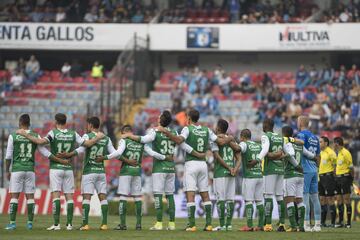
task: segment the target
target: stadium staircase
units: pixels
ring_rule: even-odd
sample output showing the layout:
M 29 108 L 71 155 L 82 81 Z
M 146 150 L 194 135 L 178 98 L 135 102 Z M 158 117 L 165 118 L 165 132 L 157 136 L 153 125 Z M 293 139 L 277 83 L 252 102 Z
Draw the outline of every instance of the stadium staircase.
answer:
M 99 108 L 101 81 L 106 79 L 95 79 L 90 77 L 62 78 L 60 72 L 56 71 L 44 71 L 44 74 L 40 77 L 35 85 L 26 88 L 21 91 L 8 92 L 5 96 L 5 100 L 6 104 L 0 108 L 0 129 L 4 129 L 6 136 L 18 128 L 18 119 L 21 114 L 25 113 L 29 113 L 31 118 L 31 124 L 33 129 L 42 136 L 46 135 L 48 131 L 54 127 L 53 123 L 54 115 L 59 112 L 66 114 L 68 119 L 68 127 L 75 129 L 82 135 L 85 129 L 84 121 L 87 116 L 88 111 L 94 112 L 94 110 Z M 37 186 L 48 186 L 48 168 L 49 164 L 47 160 L 37 153 L 36 160 L 36 176 Z

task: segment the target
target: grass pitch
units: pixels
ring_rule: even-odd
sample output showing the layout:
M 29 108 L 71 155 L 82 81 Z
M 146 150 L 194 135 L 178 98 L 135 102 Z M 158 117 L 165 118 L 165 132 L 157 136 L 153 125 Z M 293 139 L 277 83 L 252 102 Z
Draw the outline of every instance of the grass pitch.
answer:
M 0 240 L 4 240 L 8 239 L 15 240 L 30 239 L 34 240 L 41 239 L 96 239 L 106 240 L 109 239 L 154 239 L 158 240 L 165 239 L 187 239 L 191 240 L 208 239 L 221 240 L 219 239 L 264 240 L 280 240 L 284 239 L 309 240 L 333 240 L 338 239 L 351 240 L 360 239 L 360 223 L 353 223 L 352 229 L 325 229 L 320 233 L 281 233 L 273 232 L 269 233 L 261 232 L 251 232 L 245 233 L 237 231 L 239 227 L 244 225 L 246 221 L 234 219 L 233 224 L 234 231 L 228 232 L 203 232 L 202 229 L 204 225 L 204 219 L 197 219 L 198 231 L 193 233 L 182 231 L 186 224 L 186 219 L 177 219 L 177 231 L 148 231 L 154 222 L 154 217 L 143 217 L 143 231 L 135 231 L 135 217 L 129 216 L 127 220 L 128 231 L 116 231 L 112 230 L 119 222 L 119 218 L 115 216 L 110 216 L 108 220 L 109 231 L 102 231 L 98 230 L 100 223 L 100 218 L 96 217 L 90 218 L 90 223 L 91 231 L 83 232 L 76 230 L 70 231 L 66 231 L 63 224 L 61 231 L 46 231 L 46 228 L 52 225 L 52 216 L 35 216 L 34 225 L 34 229 L 31 231 L 25 229 L 26 216 L 17 216 L 17 229 L 13 231 L 6 231 L 4 228 L 8 222 L 8 215 L 0 215 Z M 81 217 L 74 217 L 74 228 L 80 227 L 81 222 Z M 213 219 L 213 227 L 217 226 L 219 220 Z M 61 217 L 61 224 L 66 221 L 65 217 Z

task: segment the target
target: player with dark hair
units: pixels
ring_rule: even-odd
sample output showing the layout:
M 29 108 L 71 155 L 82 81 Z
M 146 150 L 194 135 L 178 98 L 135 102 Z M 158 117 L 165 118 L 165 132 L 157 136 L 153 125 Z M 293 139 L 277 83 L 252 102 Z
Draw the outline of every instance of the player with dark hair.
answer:
M 224 145 L 219 147 L 214 141 L 211 146 L 214 157 L 215 164 L 214 169 L 214 175 L 213 186 L 215 194 L 217 201 L 217 210 L 218 212 L 220 225 L 212 230 L 217 231 L 228 231 L 232 230 L 232 220 L 234 211 L 235 189 L 235 177 L 240 168 L 241 162 L 241 157 L 238 152 L 236 154 L 229 144 Z M 218 119 L 217 125 L 215 133 L 218 134 L 226 134 L 228 129 L 228 122 L 223 119 Z M 226 211 L 226 223 L 225 220 L 225 209 Z
M 163 193 L 166 196 L 169 207 L 169 223 L 167 229 L 170 230 L 175 230 L 175 203 L 173 195 L 175 191 L 175 163 L 172 161 L 165 160 L 160 160 L 156 158 L 153 158 L 152 179 L 153 191 L 155 200 L 156 218 L 156 222 L 154 226 L 149 229 L 152 230 L 163 230 Z M 123 140 L 127 138 L 142 144 L 152 144 L 152 148 L 154 151 L 167 156 L 173 156 L 176 147 L 176 143 L 172 141 L 165 135 L 156 129 L 154 128 L 149 130 L 145 136 L 137 136 L 128 131 L 127 133 L 122 134 Z M 172 121 L 172 117 L 170 112 L 166 110 L 159 117 L 158 124 L 174 134 L 178 134 L 175 130 L 171 130 L 169 127 Z M 191 147 L 184 143 L 179 146 L 187 152 L 199 157 L 204 157 L 204 155 L 194 151 Z
M 114 230 L 127 230 L 126 222 L 127 202 L 128 196 L 133 197 L 135 202 L 136 224 L 136 230 L 141 230 L 142 228 L 141 224 L 142 218 L 142 198 L 141 175 L 141 163 L 144 150 L 149 155 L 157 159 L 164 161 L 172 161 L 172 156 L 165 156 L 154 151 L 148 146 L 138 142 L 134 141 L 129 138 L 120 139 L 117 150 L 110 154 L 102 154 L 97 157 L 97 161 L 101 161 L 109 159 L 120 159 L 122 163 L 121 169 L 119 175 L 119 183 L 117 192 L 120 196 L 119 210 L 120 218 L 120 224 Z M 121 130 L 121 134 L 132 134 L 133 130 L 130 125 L 124 125 Z
M 9 214 L 10 212 L 10 222 L 5 229 L 12 230 L 16 229 L 16 217 L 18 206 L 18 199 L 21 192 L 24 192 L 27 200 L 28 218 L 27 229 L 31 230 L 33 227 L 33 223 L 35 203 L 34 199 L 35 187 L 35 174 L 34 170 L 35 162 L 35 152 L 38 146 L 38 149 L 42 155 L 59 164 L 68 165 L 69 161 L 57 157 L 53 155 L 44 147 L 40 146 L 21 135 L 16 132 L 9 135 L 6 153 L 6 170 L 9 182 L 9 192 L 11 196 Z M 30 116 L 27 114 L 22 114 L 19 119 L 19 126 L 20 132 L 24 132 L 28 135 L 32 136 L 33 138 L 40 139 L 39 135 L 30 129 Z
M 81 138 L 84 142 L 97 139 L 95 144 L 89 147 L 85 146 L 84 144 L 70 153 L 63 152 L 58 154 L 58 156 L 69 158 L 82 153 L 85 153 L 83 164 L 83 171 L 81 185 L 81 192 L 83 196 L 82 210 L 83 220 L 82 225 L 79 230 L 84 231 L 90 230 L 89 223 L 90 201 L 96 189 L 101 206 L 102 220 L 100 230 L 108 230 L 107 222 L 108 208 L 106 182 L 105 167 L 103 161 L 97 161 L 97 156 L 101 156 L 115 152 L 112 142 L 108 136 L 104 136 L 99 140 L 98 134 L 102 135 L 99 130 L 100 126 L 100 119 L 96 116 L 87 118 L 87 133 Z
M 200 194 L 205 208 L 206 223 L 204 231 L 213 231 L 211 224 L 212 220 L 212 204 L 209 197 L 208 190 L 208 171 L 205 157 L 200 158 L 187 153 L 185 160 L 184 181 L 184 188 L 186 193 L 188 213 L 188 223 L 186 231 L 196 231 L 195 220 L 195 194 L 197 190 Z M 158 127 L 158 130 L 165 134 L 168 138 L 178 144 L 185 142 L 195 150 L 201 153 L 205 153 L 208 150 L 209 142 L 215 142 L 220 146 L 227 144 L 234 139 L 231 136 L 222 138 L 217 136 L 207 127 L 201 126 L 198 122 L 200 114 L 197 110 L 191 109 L 187 114 L 188 126 L 184 127 L 180 135 L 175 134 L 163 127 Z
M 337 197 L 336 195 L 337 200 L 339 215 L 339 221 L 336 225 L 337 228 L 343 227 L 344 205 L 346 205 L 347 217 L 347 224 L 344 226 L 347 228 L 351 228 L 351 223 L 352 209 L 350 197 L 351 191 L 351 187 L 354 177 L 354 172 L 352 158 L 351 153 L 344 147 L 344 143 L 343 138 L 337 136 L 334 140 L 334 148 L 337 153 L 336 166 L 336 173 L 337 193 Z
M 329 139 L 325 136 L 320 137 L 320 147 L 321 151 L 320 153 L 319 176 L 319 186 L 318 184 L 320 200 L 321 208 L 321 224 L 323 227 L 327 227 L 326 222 L 327 213 L 329 207 L 331 218 L 331 227 L 335 227 L 336 213 L 335 201 L 334 197 L 336 192 L 336 185 L 335 178 L 334 174 L 336 166 L 336 153 L 329 147 L 330 143 Z
M 261 145 L 251 140 L 251 131 L 248 129 L 243 129 L 240 134 L 240 144 L 238 145 L 236 150 L 241 151 L 242 167 L 243 178 L 242 187 L 242 192 L 244 197 L 245 203 L 245 213 L 247 221 L 247 225 L 241 228 L 240 231 L 263 231 L 264 225 L 264 215 L 263 192 L 263 177 L 261 163 L 256 160 L 258 156 L 261 151 Z M 256 203 L 256 208 L 258 212 L 258 223 L 256 227 L 253 226 L 253 217 L 254 209 L 253 204 Z
M 60 210 L 61 212 L 60 199 L 61 191 L 63 191 L 67 202 L 67 217 L 66 230 L 72 230 L 73 228 L 72 223 L 74 206 L 73 197 L 75 186 L 73 169 L 72 164 L 62 164 L 56 161 L 50 160 L 50 169 L 49 173 L 50 179 L 50 188 L 52 193 L 53 205 L 53 210 L 54 224 L 46 230 L 60 230 Z M 62 113 L 57 113 L 55 116 L 55 128 L 48 133 L 45 138 L 38 138 L 31 135 L 22 130 L 18 131 L 18 133 L 27 138 L 34 143 L 40 145 L 44 145 L 49 144 L 51 153 L 54 156 L 60 153 L 69 153 L 75 149 L 76 145 L 81 146 L 90 147 L 105 136 L 101 132 L 93 139 L 84 141 L 76 131 L 66 128 L 67 116 Z
M 294 157 L 295 153 L 293 147 L 290 145 L 286 146 L 283 138 L 280 134 L 274 133 L 273 129 L 274 127 L 274 121 L 271 119 L 265 119 L 263 123 L 263 131 L 264 133 L 261 138 L 261 151 L 256 159 L 259 163 L 264 158 L 264 167 L 263 171 L 264 179 L 264 187 L 265 209 L 265 222 L 264 231 L 273 231 L 272 225 L 273 197 L 275 197 L 279 208 L 279 226 L 277 231 L 286 231 L 285 226 L 285 215 L 286 209 L 284 201 L 284 162 L 282 158 L 283 151 L 291 157 Z

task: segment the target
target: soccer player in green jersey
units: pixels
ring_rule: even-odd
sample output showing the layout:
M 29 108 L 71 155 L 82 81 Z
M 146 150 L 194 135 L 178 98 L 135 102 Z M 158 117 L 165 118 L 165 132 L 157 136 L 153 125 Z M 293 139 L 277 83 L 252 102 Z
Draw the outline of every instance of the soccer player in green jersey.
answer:
M 261 145 L 251 140 L 251 131 L 248 129 L 243 129 L 240 134 L 240 144 L 238 145 L 238 149 L 241 153 L 243 178 L 242 187 L 243 196 L 245 201 L 245 212 L 247 220 L 247 225 L 241 228 L 240 231 L 263 231 L 264 223 L 264 216 L 263 193 L 263 179 L 261 163 L 256 160 L 258 156 L 261 151 Z M 257 227 L 253 227 L 253 217 L 254 209 L 253 204 L 256 203 L 256 208 L 258 212 L 258 222 Z
M 273 230 L 272 225 L 273 197 L 275 196 L 277 203 L 278 203 L 280 223 L 277 230 L 282 232 L 286 231 L 285 226 L 285 215 L 286 209 L 283 197 L 284 193 L 284 162 L 281 157 L 284 150 L 287 155 L 294 156 L 295 152 L 292 146 L 284 148 L 284 144 L 283 137 L 279 134 L 273 132 L 274 124 L 273 119 L 265 119 L 263 123 L 263 130 L 264 134 L 261 138 L 261 145 L 262 149 L 256 159 L 259 163 L 264 158 L 264 166 L 263 170 L 264 180 L 264 187 L 265 209 L 265 222 L 264 231 L 268 232 Z M 271 159 L 268 155 L 268 153 L 274 153 Z
M 66 153 L 64 152 L 57 155 L 68 158 L 85 152 L 83 163 L 83 170 L 81 184 L 81 192 L 83 197 L 82 208 L 82 212 L 83 218 L 82 225 L 78 230 L 85 231 L 90 230 L 89 223 L 90 201 L 95 189 L 98 196 L 101 206 L 102 222 L 99 230 L 108 230 L 107 221 L 108 210 L 107 191 L 106 186 L 107 186 L 104 162 L 102 161 L 97 161 L 97 156 L 103 156 L 115 152 L 112 142 L 108 136 L 98 137 L 100 133 L 99 129 L 100 127 L 100 119 L 97 117 L 91 117 L 87 119 L 87 133 L 81 138 L 84 142 L 95 139 L 97 138 L 96 143 L 89 147 L 85 147 L 84 144 L 70 153 Z
M 169 216 L 169 223 L 167 229 L 170 230 L 175 230 L 175 204 L 173 195 L 175 190 L 175 163 L 172 161 L 164 161 L 153 158 L 152 178 L 153 194 L 154 192 L 156 215 L 156 222 L 154 226 L 149 229 L 152 230 L 163 230 L 163 195 L 164 193 L 168 202 Z M 172 141 L 166 136 L 156 129 L 150 129 L 148 133 L 144 136 L 135 136 L 130 133 L 122 135 L 122 138 L 129 138 L 134 141 L 146 144 L 152 143 L 152 149 L 156 152 L 166 155 L 173 155 L 176 147 L 176 143 Z M 177 134 L 175 130 L 172 130 L 168 127 L 172 121 L 172 117 L 170 112 L 166 110 L 159 117 L 158 122 L 159 126 L 165 127 L 174 134 Z M 204 157 L 205 154 L 201 154 L 191 148 L 188 144 L 182 143 L 180 147 L 193 155 L 199 157 Z
M 208 170 L 205 158 L 199 158 L 187 153 L 185 159 L 184 186 L 187 200 L 188 216 L 188 225 L 185 230 L 193 232 L 197 230 L 195 224 L 195 194 L 197 190 L 200 194 L 205 208 L 206 223 L 204 231 L 212 231 L 211 221 L 212 223 L 212 204 L 209 197 L 208 190 Z M 178 145 L 185 142 L 195 150 L 201 153 L 204 153 L 208 150 L 209 142 L 215 142 L 220 146 L 227 144 L 234 139 L 232 136 L 221 138 L 216 135 L 207 127 L 202 126 L 198 124 L 200 114 L 197 110 L 193 109 L 187 113 L 188 126 L 184 127 L 180 135 L 173 134 L 168 130 L 160 126 L 158 129 Z
M 98 157 L 98 160 L 109 159 L 115 159 L 121 157 L 122 164 L 120 172 L 118 190 L 117 192 L 120 196 L 119 210 L 120 218 L 120 224 L 114 230 L 127 230 L 126 222 L 127 202 L 128 196 L 133 197 L 135 202 L 136 222 L 136 230 L 141 230 L 142 228 L 141 224 L 142 216 L 142 197 L 141 174 L 141 165 L 143 153 L 144 152 L 160 161 L 172 161 L 173 159 L 172 155 L 166 155 L 155 152 L 148 146 L 128 138 L 120 139 L 118 147 L 116 151 L 108 156 Z M 132 135 L 133 131 L 131 125 L 124 125 L 121 130 L 122 134 Z
M 35 151 L 38 145 L 32 142 L 28 139 L 16 133 L 13 133 L 9 136 L 8 141 L 6 155 L 6 170 L 9 182 L 9 191 L 11 195 L 10 206 L 10 224 L 7 225 L 6 230 L 12 230 L 16 229 L 16 216 L 18 205 L 18 199 L 21 192 L 24 192 L 27 200 L 28 216 L 27 228 L 32 230 L 35 204 L 34 198 L 35 188 L 35 174 L 34 170 L 35 160 Z M 19 119 L 19 128 L 35 138 L 41 138 L 38 134 L 29 129 L 30 125 L 30 118 L 28 114 L 22 114 Z M 69 161 L 58 158 L 50 153 L 46 148 L 39 146 L 38 149 L 42 155 L 60 164 L 68 165 Z M 11 171 L 9 170 L 11 165 Z
M 75 190 L 73 167 L 68 164 L 66 165 L 50 160 L 50 169 L 49 173 L 50 179 L 50 189 L 52 193 L 53 205 L 53 210 L 54 224 L 46 230 L 60 230 L 60 213 L 61 209 L 60 202 L 61 190 L 64 193 L 67 204 L 67 217 L 66 230 L 72 230 L 73 228 L 72 223 L 74 206 L 73 199 L 74 188 Z M 18 133 L 29 139 L 34 143 L 40 145 L 50 144 L 50 149 L 53 156 L 63 152 L 69 153 L 75 149 L 76 145 L 81 146 L 90 147 L 99 140 L 104 137 L 104 134 L 100 133 L 94 138 L 90 140 L 84 141 L 77 132 L 66 128 L 66 124 L 67 118 L 65 114 L 61 113 L 57 113 L 55 116 L 55 128 L 48 133 L 45 138 L 37 138 L 30 135 L 23 131 L 18 131 Z
M 293 138 L 293 129 L 289 126 L 285 126 L 282 128 L 282 132 L 284 139 L 285 146 L 288 147 L 292 146 L 296 154 L 292 157 L 287 155 L 284 155 L 285 170 L 284 175 L 285 199 L 287 206 L 287 210 L 288 216 L 290 223 L 290 228 L 286 230 L 288 232 L 305 231 L 304 228 L 305 206 L 303 202 L 303 198 L 304 180 L 303 171 L 301 165 L 301 160 L 303 155 L 310 159 L 314 159 L 316 157 L 314 153 L 312 153 L 303 147 L 304 143 L 303 141 L 299 139 Z M 299 221 L 297 226 L 295 215 L 295 203 L 297 204 Z
M 234 210 L 235 188 L 235 177 L 240 168 L 241 162 L 241 158 L 237 152 L 236 154 L 229 144 L 226 144 L 220 147 L 216 143 L 212 143 L 211 149 L 214 155 L 215 160 L 214 173 L 213 187 L 217 200 L 217 210 L 218 212 L 220 225 L 212 230 L 215 231 L 232 231 L 232 221 Z M 219 119 L 217 123 L 216 134 L 226 134 L 228 127 L 228 122 L 223 119 Z M 226 223 L 225 220 L 225 209 L 226 211 Z

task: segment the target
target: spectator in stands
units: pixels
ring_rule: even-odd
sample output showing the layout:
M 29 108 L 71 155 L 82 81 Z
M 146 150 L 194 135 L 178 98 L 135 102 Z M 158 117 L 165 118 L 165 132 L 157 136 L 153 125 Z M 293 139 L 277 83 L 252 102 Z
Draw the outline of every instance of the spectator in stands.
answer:
M 63 7 L 58 7 L 57 10 L 55 17 L 55 22 L 65 22 L 67 19 L 66 12 L 65 12 Z
M 180 9 L 176 9 L 172 18 L 171 22 L 174 23 L 179 23 L 183 22 L 184 18 L 185 18 L 183 13 L 181 13 Z
M 220 81 L 220 79 L 221 79 L 224 72 L 224 71 L 221 64 L 217 64 L 213 73 L 213 77 L 212 82 L 213 85 L 218 85 Z
M 144 16 L 140 9 L 139 8 L 136 12 L 136 13 L 131 19 L 132 23 L 142 23 L 144 19 Z
M 232 80 L 231 80 L 230 76 L 229 76 L 225 73 L 223 73 L 221 79 L 220 77 L 219 85 L 222 90 L 224 95 L 228 97 L 230 96 L 230 85 Z
M 147 122 L 148 124 L 149 117 L 148 113 L 143 110 L 145 109 L 141 108 L 140 107 L 139 112 L 138 111 L 135 115 L 134 121 L 135 133 L 138 135 L 144 135 L 146 128 L 145 129 Z
M 24 78 L 21 72 L 17 71 L 15 71 L 10 80 L 11 85 L 11 89 L 14 91 L 18 91 L 22 89 L 22 86 Z
M 1 7 L 0 14 L 0 22 L 6 22 L 11 20 L 10 7 L 10 5 L 3 5 L 5 6 Z
M 345 65 L 342 65 L 340 66 L 339 75 L 337 79 L 335 79 L 334 84 L 335 85 L 340 87 L 344 85 L 345 83 L 347 74 Z
M 353 84 L 360 85 L 360 72 L 357 68 L 357 65 L 355 64 L 353 64 L 351 69 L 349 70 L 347 74 L 347 78 L 348 78 L 351 84 Z
M 81 76 L 82 72 L 82 67 L 79 63 L 77 59 L 74 59 L 71 65 L 70 73 L 71 77 L 77 77 Z
M 105 23 L 109 22 L 109 19 L 105 13 L 105 9 L 100 9 L 99 12 L 99 17 L 97 21 L 99 23 Z
M 61 69 L 61 72 L 62 78 L 70 77 L 71 67 L 71 65 L 67 62 L 65 62 Z
M 310 84 L 310 80 L 309 75 L 304 66 L 305 65 L 300 65 L 300 66 L 296 74 L 296 88 L 301 90 L 308 86 Z
M 179 75 L 175 76 L 175 80 L 178 80 L 179 82 L 179 87 L 182 88 L 187 86 L 189 82 L 190 74 L 189 70 L 187 69 L 189 68 L 184 68 L 181 74 L 182 75 Z
M 16 71 L 23 73 L 25 72 L 26 64 L 25 60 L 23 58 L 19 58 L 19 61 L 18 59 L 17 64 Z
M 26 64 L 25 72 L 28 78 L 27 79 L 27 84 L 34 84 L 37 80 L 37 78 L 41 75 L 40 66 L 39 62 L 38 61 L 35 57 L 36 56 L 32 55 L 31 56 L 29 60 Z
M 98 61 L 94 62 L 94 64 L 92 68 L 91 75 L 91 77 L 96 78 L 102 78 L 103 76 L 103 65 L 100 65 Z
M 210 97 L 208 101 L 209 113 L 213 115 L 220 115 L 219 106 L 219 102 L 215 95 L 210 95 Z
M 351 22 L 352 20 L 352 15 L 346 7 L 345 7 L 343 11 L 339 16 L 339 18 L 340 22 L 345 23 L 343 22 L 347 23 L 345 22 Z
M 318 70 L 317 72 L 316 68 L 314 64 L 311 64 L 309 74 L 311 84 L 317 86 L 317 88 L 319 83 L 318 80 Z
M 228 7 L 230 14 L 230 18 L 232 23 L 237 23 L 239 20 L 240 10 L 241 6 L 240 5 L 240 1 L 238 0 L 228 0 Z
M 209 82 L 207 76 L 206 77 L 207 72 L 206 70 L 202 70 L 199 75 L 198 79 L 199 85 L 200 94 L 203 95 L 208 92 L 209 84 Z
M 143 22 L 146 23 L 150 23 L 153 18 L 153 17 L 150 11 L 149 10 L 145 10 Z
M 53 12 L 53 10 L 50 6 L 46 6 L 45 8 L 43 21 L 46 22 L 54 22 L 55 16 Z
M 44 14 L 40 7 L 38 6 L 36 6 L 32 12 L 31 12 L 29 16 L 30 20 L 30 21 L 35 22 L 42 22 L 44 18 Z
M 319 74 L 319 79 L 318 86 L 321 86 L 323 84 L 327 84 L 332 82 L 334 78 L 335 74 L 335 72 L 333 68 L 332 69 L 328 63 L 326 63 L 324 68 L 323 69 Z
M 85 14 L 84 18 L 84 22 L 93 23 L 97 21 L 98 21 L 97 7 L 95 6 L 94 6 Z
M 121 20 L 121 23 L 130 23 L 131 21 L 130 16 L 128 11 L 125 11 L 123 16 Z

